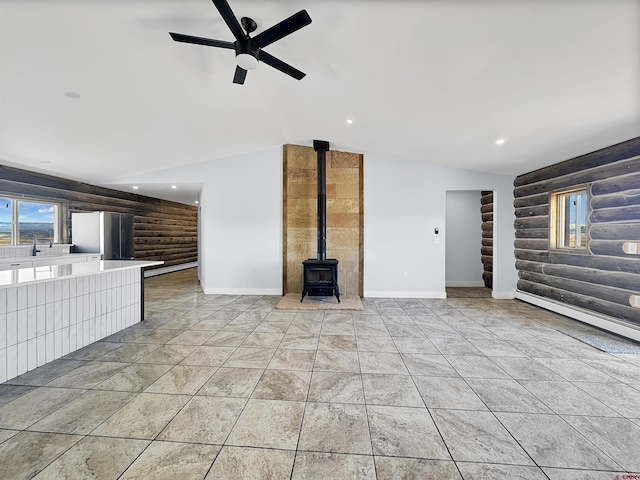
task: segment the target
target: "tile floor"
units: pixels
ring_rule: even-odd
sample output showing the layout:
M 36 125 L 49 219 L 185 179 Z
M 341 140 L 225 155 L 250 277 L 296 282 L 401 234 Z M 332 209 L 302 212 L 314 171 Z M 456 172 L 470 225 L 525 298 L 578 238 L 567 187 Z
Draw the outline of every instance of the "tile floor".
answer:
M 517 301 L 498 301 L 488 298 L 433 300 L 395 299 L 364 299 L 365 311 L 275 311 L 279 297 L 202 295 L 192 270 L 146 279 L 147 320 L 59 360 L 0 385 L 0 479 L 120 478 L 125 479 L 462 479 L 614 479 L 640 472 L 640 355 L 608 355 L 557 331 L 576 323 Z

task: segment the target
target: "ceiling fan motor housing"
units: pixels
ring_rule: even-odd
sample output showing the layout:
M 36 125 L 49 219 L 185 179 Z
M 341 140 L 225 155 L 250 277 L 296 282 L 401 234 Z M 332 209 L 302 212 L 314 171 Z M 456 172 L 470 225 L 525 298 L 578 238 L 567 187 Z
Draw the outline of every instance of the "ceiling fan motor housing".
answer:
M 258 67 L 258 58 L 259 48 L 251 38 L 246 38 L 244 39 L 240 39 L 235 42 L 236 60 L 237 65 L 246 70 L 252 70 Z

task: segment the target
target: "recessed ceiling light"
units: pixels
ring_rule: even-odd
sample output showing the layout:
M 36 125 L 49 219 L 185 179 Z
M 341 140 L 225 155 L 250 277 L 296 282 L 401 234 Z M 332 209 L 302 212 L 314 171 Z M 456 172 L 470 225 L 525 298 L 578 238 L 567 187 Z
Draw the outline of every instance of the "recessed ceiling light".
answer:
M 177 186 L 176 185 L 172 185 L 171 188 L 173 189 L 177 189 Z
M 138 190 L 139 187 L 135 185 L 131 187 L 133 188 L 131 189 Z
M 195 200 L 195 204 L 199 204 L 199 201 L 197 200 Z
M 505 143 L 505 139 L 501 138 L 500 138 L 496 140 L 496 144 L 501 145 Z
M 65 93 L 65 96 L 72 99 L 80 99 L 81 97 L 81 95 L 76 92 L 70 91 L 69 91 Z
M 353 119 L 347 119 L 346 122 L 348 125 L 352 125 L 353 123 Z

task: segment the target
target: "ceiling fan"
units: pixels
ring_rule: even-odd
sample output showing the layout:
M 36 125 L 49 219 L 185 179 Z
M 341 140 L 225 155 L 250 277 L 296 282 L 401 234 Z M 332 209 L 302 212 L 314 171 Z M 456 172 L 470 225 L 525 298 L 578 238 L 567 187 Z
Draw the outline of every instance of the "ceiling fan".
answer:
M 225 41 L 169 32 L 174 41 L 236 50 L 236 68 L 233 83 L 244 84 L 248 70 L 256 69 L 259 62 L 263 62 L 280 71 L 298 80 L 302 79 L 306 74 L 264 51 L 263 48 L 310 24 L 312 20 L 306 10 L 302 10 L 253 37 L 249 35 L 257 29 L 256 21 L 248 17 L 242 17 L 239 23 L 226 0 L 212 0 L 227 25 L 236 39 L 235 42 Z

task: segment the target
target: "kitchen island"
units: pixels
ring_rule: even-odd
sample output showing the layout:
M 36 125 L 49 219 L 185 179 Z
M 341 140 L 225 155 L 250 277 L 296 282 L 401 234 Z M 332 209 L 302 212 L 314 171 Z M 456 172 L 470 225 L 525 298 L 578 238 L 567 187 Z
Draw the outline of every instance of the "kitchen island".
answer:
M 144 268 L 164 264 L 159 261 L 93 261 L 58 265 L 38 266 L 0 271 L 0 383 L 47 363 L 139 322 L 144 319 Z

